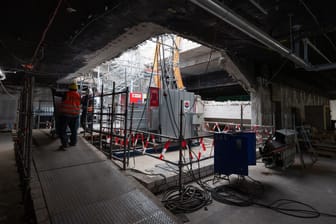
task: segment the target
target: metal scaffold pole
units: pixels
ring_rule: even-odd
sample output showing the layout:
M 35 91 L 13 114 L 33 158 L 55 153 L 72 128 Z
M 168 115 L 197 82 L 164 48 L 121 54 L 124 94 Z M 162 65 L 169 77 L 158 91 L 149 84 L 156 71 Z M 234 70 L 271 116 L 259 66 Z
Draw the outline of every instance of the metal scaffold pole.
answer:
M 84 120 L 85 118 L 84 123 L 84 128 L 83 126 L 84 132 L 84 137 L 86 137 L 87 128 L 88 122 L 88 118 L 89 114 L 88 114 L 89 112 L 88 111 L 89 101 L 90 95 L 88 90 L 84 99 L 85 99 L 84 105 L 85 103 L 84 111 L 83 109 L 82 113 L 85 113 L 86 117 L 85 115 Z
M 128 99 L 129 91 L 128 87 L 126 87 L 126 91 L 125 96 L 126 94 L 125 101 L 125 105 L 124 120 L 125 118 L 124 123 L 124 134 L 123 138 L 124 142 L 124 147 L 123 164 L 123 169 L 126 170 L 126 159 L 127 143 L 126 145 L 127 137 L 127 127 L 128 121 L 127 123 L 128 111 Z
M 109 155 L 109 159 L 112 159 L 113 143 L 114 135 L 113 128 L 115 117 L 115 82 L 113 82 L 112 102 L 111 111 L 112 115 L 111 113 L 110 130 L 110 142 Z
M 134 103 L 132 103 L 131 106 L 130 124 L 129 129 L 128 143 L 127 145 L 128 149 L 127 158 L 127 166 L 129 165 L 130 149 L 131 147 L 130 146 L 132 142 L 132 133 L 133 119 L 134 107 Z M 136 153 L 135 152 L 133 149 L 133 153 Z M 133 154 L 133 155 L 134 157 L 135 155 Z
M 101 87 L 100 104 L 100 127 L 99 131 L 100 129 L 99 136 L 99 149 L 102 150 L 102 138 L 103 122 L 103 109 L 104 93 L 104 86 L 102 83 Z
M 27 168 L 27 177 L 30 178 L 31 174 L 32 153 L 32 132 L 33 114 L 33 94 L 34 80 L 35 82 L 34 77 L 30 77 L 28 81 L 29 85 L 28 94 L 28 101 L 27 116 L 28 124 L 27 129 L 28 133 L 27 136 L 28 140 L 27 143 L 28 152 L 27 157 L 28 161 Z
M 182 193 L 183 186 L 182 177 L 183 166 L 182 159 L 183 156 L 182 151 L 183 133 L 182 134 L 183 126 L 183 100 L 181 100 L 180 105 L 180 120 L 179 140 L 179 161 L 178 165 L 179 169 L 179 190 L 181 195 Z
M 31 169 L 32 159 L 32 135 L 33 113 L 33 109 L 32 105 L 33 99 L 33 94 L 34 78 L 30 76 L 25 76 L 24 81 L 23 88 L 21 92 L 19 104 L 19 112 L 18 114 L 19 118 L 17 130 L 17 136 L 15 142 L 15 156 L 21 183 L 22 183 L 24 195 L 24 201 L 30 188 Z

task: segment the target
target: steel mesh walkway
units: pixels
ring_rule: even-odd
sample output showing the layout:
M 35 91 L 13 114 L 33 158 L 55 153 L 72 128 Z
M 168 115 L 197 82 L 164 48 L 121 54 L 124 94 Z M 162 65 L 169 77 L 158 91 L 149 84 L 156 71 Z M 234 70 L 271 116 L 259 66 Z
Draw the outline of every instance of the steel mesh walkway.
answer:
M 65 151 L 57 151 L 58 146 L 60 145 L 59 140 L 52 139 L 43 131 L 35 131 L 33 137 L 37 146 L 34 148 L 33 157 L 37 174 L 39 178 L 49 218 L 50 223 L 116 223 L 120 224 L 125 223 L 177 223 L 176 219 L 166 210 L 160 204 L 149 192 L 136 182 L 127 177 L 98 151 L 80 138 L 76 147 L 72 147 Z

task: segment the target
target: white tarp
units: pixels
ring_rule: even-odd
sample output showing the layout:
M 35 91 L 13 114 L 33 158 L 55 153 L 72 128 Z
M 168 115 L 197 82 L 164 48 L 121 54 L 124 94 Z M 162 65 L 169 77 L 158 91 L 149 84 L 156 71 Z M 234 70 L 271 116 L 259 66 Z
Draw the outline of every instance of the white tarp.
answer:
M 336 120 L 336 100 L 330 100 L 330 106 L 331 120 Z
M 251 103 L 248 101 L 236 101 L 222 102 L 208 101 L 204 101 L 204 118 L 230 119 L 240 119 L 241 117 L 241 105 L 243 105 L 243 119 L 251 119 Z
M 19 96 L 15 95 L 13 97 L 6 95 L 0 95 L 0 129 L 11 129 L 16 121 L 17 109 L 17 105 L 18 97 Z

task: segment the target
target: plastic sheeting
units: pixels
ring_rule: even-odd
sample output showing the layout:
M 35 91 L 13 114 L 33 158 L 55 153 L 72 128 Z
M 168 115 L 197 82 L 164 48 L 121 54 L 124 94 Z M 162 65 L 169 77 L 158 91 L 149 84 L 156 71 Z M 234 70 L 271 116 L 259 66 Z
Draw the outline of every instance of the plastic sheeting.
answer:
M 209 101 L 205 101 L 204 108 L 204 116 L 207 120 L 207 118 L 228 119 L 240 119 L 241 117 L 241 105 L 243 105 L 243 119 L 251 119 L 251 102 L 247 101 L 237 101 L 221 102 Z
M 331 120 L 335 121 L 336 119 L 336 100 L 330 100 L 330 106 Z
M 19 96 L 15 95 L 12 97 L 11 97 L 7 95 L 0 95 L 0 130 L 3 130 L 12 129 L 13 126 L 16 121 L 17 109 L 17 105 L 18 97 Z

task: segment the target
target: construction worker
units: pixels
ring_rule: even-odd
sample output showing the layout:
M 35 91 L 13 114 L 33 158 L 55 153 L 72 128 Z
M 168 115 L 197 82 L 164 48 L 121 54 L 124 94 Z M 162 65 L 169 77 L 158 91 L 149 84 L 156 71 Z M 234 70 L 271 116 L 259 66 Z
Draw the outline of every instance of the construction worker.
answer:
M 89 126 L 90 129 L 92 125 L 93 109 L 93 104 L 94 98 L 93 100 L 93 95 L 92 91 L 88 88 L 86 91 L 86 94 L 82 97 L 81 102 L 82 106 L 81 125 L 83 129 L 85 129 Z
M 79 127 L 79 123 L 80 107 L 81 99 L 80 95 L 77 91 L 77 84 L 72 82 L 69 86 L 69 90 L 63 95 L 62 99 L 62 103 L 60 105 L 59 110 L 59 135 L 61 142 L 60 150 L 65 150 L 69 145 L 74 147 L 77 143 L 77 131 Z M 69 127 L 71 132 L 70 143 L 68 142 L 67 127 Z

